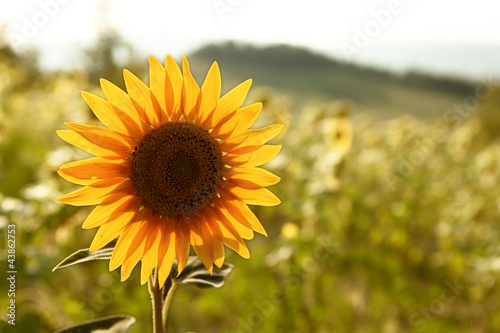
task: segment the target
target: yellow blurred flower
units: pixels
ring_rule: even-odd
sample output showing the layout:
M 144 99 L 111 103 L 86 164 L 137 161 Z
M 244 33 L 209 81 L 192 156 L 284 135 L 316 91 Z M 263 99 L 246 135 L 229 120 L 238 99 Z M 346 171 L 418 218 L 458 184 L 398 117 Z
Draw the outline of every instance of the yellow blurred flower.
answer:
M 349 104 L 340 101 L 336 106 L 337 110 L 337 115 L 329 119 L 325 125 L 325 142 L 330 151 L 335 151 L 344 156 L 351 149 L 353 137 L 353 127 L 350 118 L 351 108 Z
M 281 230 L 281 234 L 285 239 L 290 240 L 296 239 L 299 235 L 300 231 L 298 226 L 295 223 L 291 222 L 287 222 L 282 226 Z

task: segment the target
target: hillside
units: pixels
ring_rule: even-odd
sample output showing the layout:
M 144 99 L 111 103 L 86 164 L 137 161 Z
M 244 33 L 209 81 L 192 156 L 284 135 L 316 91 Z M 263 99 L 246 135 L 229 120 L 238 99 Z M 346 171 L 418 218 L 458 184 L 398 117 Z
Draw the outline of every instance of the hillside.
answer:
M 262 48 L 229 42 L 221 45 L 210 45 L 203 47 L 190 55 L 191 61 L 197 65 L 192 68 L 202 68 L 200 72 L 195 72 L 196 78 L 202 78 L 211 63 L 217 60 L 222 70 L 225 90 L 246 79 L 252 77 L 255 86 L 271 86 L 278 92 L 293 95 L 293 104 L 298 108 L 312 101 L 328 101 L 338 99 L 348 99 L 355 103 L 360 110 L 367 111 L 384 118 L 396 116 L 400 114 L 407 113 L 424 118 L 436 117 L 441 115 L 455 103 L 459 103 L 467 96 L 474 93 L 473 83 L 447 78 L 442 78 L 414 72 L 399 75 L 378 69 L 358 66 L 328 58 L 305 49 L 284 45 L 273 46 Z

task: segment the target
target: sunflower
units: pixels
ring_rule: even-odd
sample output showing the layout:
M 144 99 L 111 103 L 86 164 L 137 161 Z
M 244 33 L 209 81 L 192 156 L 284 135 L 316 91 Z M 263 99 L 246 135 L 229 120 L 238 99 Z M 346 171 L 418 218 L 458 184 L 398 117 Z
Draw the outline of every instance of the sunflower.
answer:
M 218 64 L 214 61 L 200 89 L 191 73 L 187 59 L 182 56 L 182 72 L 172 56 L 166 56 L 165 67 L 152 55 L 149 59 L 150 88 L 128 70 L 124 70 L 125 92 L 107 80 L 101 79 L 100 83 L 106 99 L 82 91 L 82 96 L 97 117 L 106 127 L 73 123 L 64 123 L 70 130 L 58 130 L 58 135 L 65 141 L 96 156 L 62 165 L 58 172 L 61 177 L 83 187 L 58 198 L 60 202 L 76 206 L 97 205 L 82 224 L 84 229 L 99 228 L 90 246 L 90 251 L 96 251 L 118 238 L 109 263 L 110 271 L 121 266 L 121 280 L 126 280 L 135 266 L 141 261 L 141 284 L 145 283 L 156 266 L 160 287 L 164 284 L 170 273 L 173 262 L 177 259 L 179 275 L 187 263 L 191 246 L 204 265 L 212 273 L 214 263 L 220 269 L 225 259 L 224 244 L 246 259 L 250 254 L 243 239 L 253 239 L 254 231 L 266 236 L 266 231 L 247 205 L 273 206 L 281 201 L 265 187 L 276 184 L 280 179 L 259 166 L 273 158 L 282 146 L 264 144 L 282 131 L 282 125 L 272 125 L 259 129 L 249 129 L 263 108 L 261 102 L 241 107 L 251 85 L 251 80 L 245 81 L 220 98 L 221 80 Z

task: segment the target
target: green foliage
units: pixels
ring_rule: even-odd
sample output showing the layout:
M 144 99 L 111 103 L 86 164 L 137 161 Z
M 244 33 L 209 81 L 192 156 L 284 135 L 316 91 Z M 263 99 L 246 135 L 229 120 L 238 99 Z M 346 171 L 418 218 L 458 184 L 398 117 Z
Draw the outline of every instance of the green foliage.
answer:
M 232 264 L 225 262 L 220 268 L 216 267 L 214 268 L 212 273 L 208 272 L 199 258 L 195 256 L 190 256 L 186 265 L 180 275 L 178 275 L 178 266 L 176 260 L 173 264 L 170 276 L 174 283 L 179 284 L 194 285 L 203 288 L 219 288 L 223 286 L 227 277 L 233 268 Z M 89 249 L 81 249 L 71 254 L 54 267 L 53 271 L 79 264 L 86 263 L 96 260 L 110 260 L 115 246 L 117 242 L 112 242 L 103 248 L 93 252 L 89 252 Z
M 121 36 L 115 30 L 108 28 L 100 36 L 95 45 L 85 50 L 85 54 L 83 58 L 85 69 L 89 76 L 89 81 L 93 84 L 98 84 L 99 80 L 103 78 L 112 82 L 123 89 L 125 88 L 123 77 L 123 69 L 126 64 L 128 69 L 137 75 L 141 75 L 145 72 L 143 67 L 134 51 L 132 46 L 125 42 Z
M 490 140 L 494 140 L 499 138 L 500 134 L 499 127 L 500 129 L 500 86 L 496 85 L 497 86 L 492 85 L 492 86 L 487 87 L 488 98 L 483 102 L 479 106 L 475 113 L 476 117 L 481 120 L 484 128 L 486 137 Z
M 60 262 L 56 267 L 54 267 L 53 271 L 63 268 L 95 260 L 110 260 L 114 249 L 114 244 L 107 244 L 109 245 L 99 250 L 90 253 L 88 248 L 79 250 L 73 253 Z
M 208 272 L 199 258 L 195 256 L 190 256 L 185 267 L 178 277 L 178 269 L 177 262 L 174 262 L 170 275 L 174 283 L 178 284 L 193 285 L 202 288 L 219 288 L 223 286 L 229 274 L 233 270 L 233 265 L 227 262 L 224 263 L 220 268 L 214 267 L 212 273 Z
M 127 333 L 132 332 L 135 323 L 135 319 L 131 316 L 119 315 L 117 316 L 111 316 L 88 321 L 75 325 L 70 326 L 62 329 L 53 333 Z
M 291 116 L 289 99 L 268 89 L 254 89 L 250 99 L 266 99 L 259 124 L 287 123 L 286 132 L 272 142 L 284 145 L 282 152 L 265 167 L 281 176 L 283 180 L 272 188 L 283 202 L 279 207 L 253 207 L 268 232 L 269 238 L 258 236 L 248 243 L 252 257 L 247 261 L 227 249 L 225 258 L 235 266 L 221 289 L 206 289 L 184 286 L 175 293 L 169 317 L 170 331 L 227 332 L 492 332 L 500 330 L 499 197 L 500 144 L 497 129 L 481 109 L 497 110 L 496 94 L 482 103 L 475 117 L 464 119 L 459 125 L 448 123 L 443 114 L 452 103 L 446 92 L 411 92 L 391 83 L 381 86 L 369 76 L 342 80 L 349 97 L 338 92 L 334 97 L 348 98 L 355 95 L 360 85 L 377 85 L 381 92 L 406 104 L 414 103 L 405 94 L 418 97 L 422 103 L 432 103 L 424 97 L 432 96 L 446 105 L 436 119 L 422 120 L 408 115 L 386 120 L 345 111 L 349 104 L 305 104 Z M 85 154 L 58 139 L 55 132 L 66 121 L 97 123 L 80 97 L 80 90 L 98 91 L 97 82 L 84 73 L 26 73 L 34 62 L 3 48 L 0 59 L 0 244 L 4 244 L 6 225 L 15 222 L 17 234 L 16 265 L 18 272 L 16 284 L 17 328 L 24 332 L 48 332 L 73 324 L 118 313 L 131 313 L 137 320 L 134 331 L 141 332 L 151 330 L 151 308 L 147 287 L 139 284 L 139 268 L 134 271 L 130 279 L 122 283 L 117 272 L 109 272 L 107 261 L 93 261 L 52 272 L 59 261 L 77 249 L 88 247 L 96 231 L 80 229 L 91 208 L 66 207 L 54 199 L 74 187 L 56 175 L 59 164 L 83 158 Z M 312 82 L 316 75 L 305 68 L 292 74 L 273 73 L 274 79 Z M 250 76 L 261 71 L 257 66 L 240 71 L 221 62 L 222 73 L 235 72 Z M 5 318 L 7 293 L 0 295 L 0 318 Z M 6 261 L 6 251 L 1 251 L 2 261 Z M 365 86 L 363 96 L 371 94 Z M 349 123 L 353 130 L 351 145 Z M 484 138 L 485 129 L 492 137 Z

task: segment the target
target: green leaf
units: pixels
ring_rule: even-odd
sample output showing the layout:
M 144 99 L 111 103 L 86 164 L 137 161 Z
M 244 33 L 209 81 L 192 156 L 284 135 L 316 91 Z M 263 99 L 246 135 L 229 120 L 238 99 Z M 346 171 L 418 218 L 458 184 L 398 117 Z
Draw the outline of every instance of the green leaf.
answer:
M 197 256 L 190 256 L 186 265 L 181 274 L 177 278 L 177 262 L 174 262 L 171 272 L 171 277 L 175 284 L 191 284 L 203 288 L 219 288 L 223 286 L 228 275 L 232 271 L 233 265 L 229 263 L 224 263 L 221 268 L 214 267 L 212 276 Z
M 59 263 L 52 271 L 74 265 L 89 261 L 96 260 L 110 260 L 113 251 L 115 243 L 114 242 L 99 250 L 93 252 L 89 252 L 89 249 L 81 249 L 77 251 L 70 255 Z
M 127 315 L 115 315 L 113 316 L 103 317 L 92 320 L 87 321 L 74 325 L 62 328 L 52 333 L 127 333 L 131 331 L 136 321 L 134 317 Z

